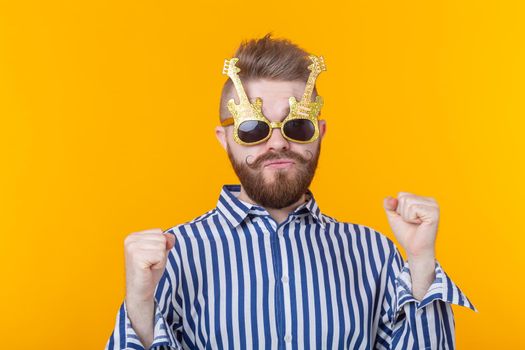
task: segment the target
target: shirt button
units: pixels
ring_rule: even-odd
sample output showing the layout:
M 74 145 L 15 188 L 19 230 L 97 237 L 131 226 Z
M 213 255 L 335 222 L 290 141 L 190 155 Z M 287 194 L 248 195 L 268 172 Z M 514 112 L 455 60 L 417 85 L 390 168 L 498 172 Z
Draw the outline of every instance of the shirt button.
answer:
M 283 275 L 282 280 L 283 283 L 288 283 L 289 279 L 287 275 Z
M 296 218 L 295 221 L 296 223 L 300 223 L 301 221 L 301 219 L 300 218 Z
M 288 336 L 287 334 L 284 338 L 285 342 L 290 343 L 292 339 L 292 336 L 288 334 Z

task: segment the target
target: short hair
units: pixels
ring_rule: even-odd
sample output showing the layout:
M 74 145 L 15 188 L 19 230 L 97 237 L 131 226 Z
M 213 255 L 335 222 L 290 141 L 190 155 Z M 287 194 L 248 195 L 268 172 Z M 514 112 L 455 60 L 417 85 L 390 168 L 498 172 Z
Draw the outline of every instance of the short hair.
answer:
M 307 81 L 310 73 L 308 67 L 312 62 L 308 57 L 310 54 L 287 39 L 274 39 L 271 32 L 259 39 L 246 40 L 242 42 L 232 57 L 240 58 L 236 65 L 240 69 L 239 76 L 242 82 L 247 82 L 252 80 L 263 79 L 282 81 Z M 222 89 L 219 110 L 219 116 L 222 121 L 230 115 L 227 105 L 228 100 L 235 97 L 234 86 L 230 78 L 227 78 Z M 317 88 L 314 86 L 312 97 L 317 97 Z

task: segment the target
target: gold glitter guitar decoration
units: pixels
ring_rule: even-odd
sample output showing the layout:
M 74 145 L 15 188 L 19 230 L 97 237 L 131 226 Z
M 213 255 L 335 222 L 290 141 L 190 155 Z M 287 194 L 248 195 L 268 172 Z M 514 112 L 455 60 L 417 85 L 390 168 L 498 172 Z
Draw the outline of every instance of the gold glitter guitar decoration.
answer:
M 233 83 L 239 98 L 239 104 L 236 104 L 233 98 L 227 102 L 227 107 L 232 116 L 224 120 L 220 125 L 227 126 L 234 124 L 234 140 L 238 143 L 244 145 L 254 145 L 265 141 L 270 137 L 272 128 L 281 128 L 283 136 L 292 142 L 307 143 L 315 141 L 319 134 L 317 119 L 324 102 L 322 96 L 316 96 L 315 102 L 311 100 L 316 79 L 321 72 L 327 70 L 322 56 L 309 55 L 308 57 L 312 62 L 308 67 L 310 72 L 303 95 L 299 102 L 294 96 L 289 97 L 290 112 L 282 122 L 270 122 L 262 112 L 262 99 L 258 96 L 252 104 L 246 94 L 239 76 L 240 69 L 236 65 L 239 59 L 235 57 L 224 61 L 223 74 L 228 75 Z

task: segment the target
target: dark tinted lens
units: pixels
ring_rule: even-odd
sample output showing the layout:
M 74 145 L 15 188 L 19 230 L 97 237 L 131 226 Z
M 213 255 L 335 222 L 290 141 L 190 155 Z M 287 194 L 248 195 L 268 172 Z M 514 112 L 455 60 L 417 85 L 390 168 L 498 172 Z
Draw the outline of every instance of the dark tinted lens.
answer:
M 310 120 L 306 119 L 294 119 L 285 123 L 283 130 L 286 135 L 290 138 L 299 141 L 306 141 L 310 140 L 313 136 L 315 132 L 315 126 Z
M 238 136 L 243 142 L 250 143 L 256 142 L 261 140 L 265 138 L 269 133 L 269 125 L 261 121 L 253 120 L 249 120 L 241 123 L 238 128 Z

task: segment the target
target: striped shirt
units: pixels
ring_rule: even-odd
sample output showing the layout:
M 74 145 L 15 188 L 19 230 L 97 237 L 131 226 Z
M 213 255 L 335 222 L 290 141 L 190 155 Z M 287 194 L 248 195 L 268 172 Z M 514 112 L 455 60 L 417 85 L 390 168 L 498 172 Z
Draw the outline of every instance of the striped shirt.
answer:
M 391 240 L 369 227 L 357 224 L 341 222 L 321 212 L 312 194 L 308 190 L 308 200 L 293 211 L 284 222 L 278 224 L 264 208 L 237 199 L 240 185 L 224 185 L 215 208 L 189 222 L 172 227 L 168 231 L 176 236 L 176 244 L 169 252 L 165 271 L 155 290 L 154 339 L 150 349 L 449 349 L 455 348 L 455 325 L 451 303 L 477 310 L 444 271 L 437 260 L 435 264 L 435 279 L 420 302 L 412 296 L 409 266 Z M 128 318 L 126 304 L 124 300 L 117 314 L 115 327 L 106 345 L 106 349 L 144 349 Z

